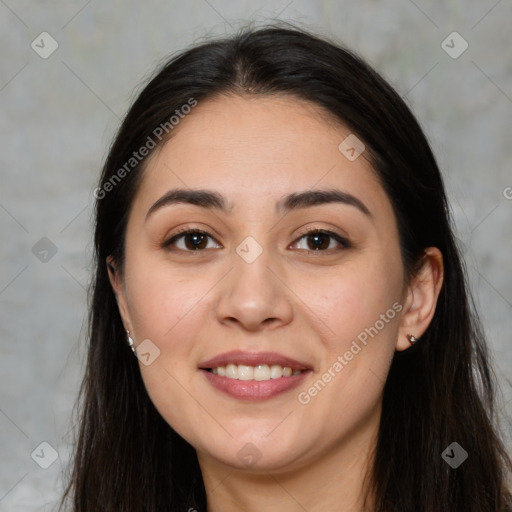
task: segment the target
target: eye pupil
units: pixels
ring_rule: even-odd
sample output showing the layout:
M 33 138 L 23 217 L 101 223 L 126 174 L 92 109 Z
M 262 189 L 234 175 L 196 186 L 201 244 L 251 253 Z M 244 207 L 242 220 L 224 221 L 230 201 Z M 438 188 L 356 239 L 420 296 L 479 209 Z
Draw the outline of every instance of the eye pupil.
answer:
M 185 236 L 185 244 L 187 249 L 194 250 L 201 249 L 205 247 L 205 243 L 206 237 L 203 233 L 190 233 Z M 192 244 L 188 244 L 191 240 Z
M 329 235 L 324 234 L 320 233 L 316 233 L 316 234 L 309 235 L 308 240 L 308 245 L 311 250 L 317 250 L 324 249 L 328 248 L 329 244 Z M 309 242 L 314 239 L 313 245 L 312 246 Z
M 175 236 L 162 246 L 164 247 L 176 245 L 178 240 L 182 240 L 178 243 L 184 245 L 180 250 L 192 252 L 207 249 L 209 240 L 212 238 L 208 233 L 194 230 L 189 230 Z M 329 232 L 319 231 L 313 231 L 302 236 L 300 240 L 306 240 L 306 244 L 309 251 L 322 251 L 329 250 L 331 240 L 335 239 L 342 248 L 348 248 L 350 245 L 336 236 Z

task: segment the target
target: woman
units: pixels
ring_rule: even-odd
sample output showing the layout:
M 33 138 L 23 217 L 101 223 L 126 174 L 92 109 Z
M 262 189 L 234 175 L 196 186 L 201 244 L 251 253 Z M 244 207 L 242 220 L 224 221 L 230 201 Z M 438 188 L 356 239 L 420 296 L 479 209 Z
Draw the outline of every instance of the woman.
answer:
M 394 90 L 358 57 L 323 39 L 295 29 L 268 27 L 196 46 L 171 59 L 145 87 L 127 114 L 107 158 L 96 196 L 96 272 L 92 293 L 89 357 L 81 394 L 81 420 L 72 476 L 66 493 L 73 511 L 174 511 L 291 510 L 499 512 L 512 509 L 507 481 L 512 465 L 494 423 L 494 383 L 484 340 L 466 288 L 463 266 L 453 237 L 443 182 L 432 152 L 415 118 Z

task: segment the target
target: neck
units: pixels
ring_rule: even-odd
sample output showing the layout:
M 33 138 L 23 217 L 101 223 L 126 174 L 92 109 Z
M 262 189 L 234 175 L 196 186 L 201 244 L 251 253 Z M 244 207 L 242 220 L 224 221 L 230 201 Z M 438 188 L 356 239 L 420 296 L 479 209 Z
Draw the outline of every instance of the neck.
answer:
M 321 454 L 314 461 L 292 470 L 262 470 L 258 473 L 243 471 L 224 464 L 204 454 L 197 454 L 200 464 L 207 496 L 208 512 L 238 512 L 242 510 L 249 512 L 265 510 L 280 510 L 280 512 L 296 512 L 300 511 L 317 512 L 329 510 L 339 510 L 345 512 L 362 512 L 373 508 L 363 509 L 364 487 L 369 469 L 372 465 L 380 415 L 378 410 L 364 425 L 358 424 L 350 435 Z M 373 505 L 370 497 L 367 504 Z

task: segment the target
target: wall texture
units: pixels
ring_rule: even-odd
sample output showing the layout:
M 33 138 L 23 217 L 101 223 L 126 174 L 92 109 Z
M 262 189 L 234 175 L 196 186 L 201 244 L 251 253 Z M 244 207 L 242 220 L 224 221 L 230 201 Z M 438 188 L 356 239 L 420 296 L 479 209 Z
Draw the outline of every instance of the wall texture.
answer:
M 511 160 L 512 111 L 512 2 L 500 0 L 354 0 L 334 1 L 280 0 L 274 1 L 182 0 L 139 2 L 118 0 L 31 2 L 24 0 L 0 0 L 0 135 L 2 143 L 0 158 L 0 511 L 50 511 L 62 489 L 61 478 L 70 454 L 72 424 L 70 418 L 83 368 L 87 284 L 90 278 L 92 193 L 112 135 L 142 79 L 166 56 L 207 35 L 231 33 L 251 19 L 258 25 L 279 17 L 336 38 L 365 57 L 394 84 L 418 116 L 429 137 L 445 175 L 455 219 L 477 304 L 481 309 L 502 390 L 501 414 L 512 414 L 512 227 L 512 183 Z M 508 442 L 512 447 L 512 430 L 508 423 Z

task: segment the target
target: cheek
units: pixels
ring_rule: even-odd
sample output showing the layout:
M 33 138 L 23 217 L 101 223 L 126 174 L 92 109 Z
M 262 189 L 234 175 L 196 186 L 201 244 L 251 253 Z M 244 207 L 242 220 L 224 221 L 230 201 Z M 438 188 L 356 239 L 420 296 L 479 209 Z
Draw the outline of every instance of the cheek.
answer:
M 348 432 L 374 411 L 379 399 L 393 352 L 398 314 L 393 308 L 401 293 L 400 266 L 375 254 L 367 254 L 353 259 L 349 258 L 340 266 L 329 268 L 283 268 L 283 278 L 287 285 L 280 293 L 293 303 L 295 316 L 288 327 L 291 338 L 311 339 L 311 353 L 318 355 L 319 368 L 315 380 L 297 391 L 292 405 L 297 413 L 297 429 L 311 417 L 323 418 L 322 423 L 315 426 L 319 438 L 330 439 L 342 432 Z M 218 327 L 215 306 L 221 293 L 228 293 L 220 279 L 226 270 L 219 267 L 197 270 L 172 267 L 156 258 L 148 264 L 151 259 L 146 254 L 127 262 L 127 291 L 131 316 L 138 341 L 149 337 L 160 348 L 160 355 L 151 366 L 140 365 L 143 380 L 151 400 L 164 418 L 181 435 L 194 445 L 201 445 L 201 434 L 196 427 L 208 421 L 212 432 L 222 440 L 226 435 L 218 423 L 209 421 L 204 410 L 191 396 L 200 397 L 197 387 L 197 370 L 194 364 L 202 354 L 198 353 L 208 343 L 214 343 Z M 250 430 L 257 427 L 254 422 L 240 430 Z M 289 426 L 291 432 L 295 432 L 293 424 Z
M 400 265 L 390 265 L 369 259 L 351 262 L 342 268 L 337 269 L 319 279 L 296 279 L 297 283 L 298 295 L 308 298 L 304 301 L 311 310 L 315 312 L 318 321 L 324 324 L 326 332 L 333 349 L 341 350 L 348 343 L 369 328 L 377 324 L 377 328 L 384 331 L 382 323 L 386 326 L 396 324 L 398 305 L 393 310 L 393 304 L 400 302 L 402 288 L 401 269 Z
M 318 408 L 324 407 L 334 415 L 352 411 L 351 417 L 355 418 L 366 408 L 370 409 L 381 393 L 395 349 L 402 306 L 400 302 L 402 288 L 401 265 L 373 260 L 348 267 L 335 273 L 314 288 L 309 286 L 309 305 L 316 314 L 310 316 L 315 331 L 323 332 L 324 356 L 314 389 L 304 389 L 303 402 L 315 401 Z M 300 293 L 307 293 L 304 287 Z
M 139 338 L 149 338 L 161 343 L 171 338 L 173 333 L 186 318 L 198 305 L 211 286 L 207 275 L 199 278 L 184 277 L 184 273 L 172 269 L 167 265 L 156 262 L 150 265 L 145 265 L 131 275 L 127 284 L 127 293 L 129 297 L 129 308 L 135 331 Z
M 195 395 L 193 378 L 197 370 L 193 364 L 195 341 L 200 338 L 204 322 L 197 317 L 206 314 L 205 305 L 201 299 L 207 292 L 210 286 L 201 279 L 194 280 L 184 279 L 168 269 L 153 265 L 147 270 L 137 272 L 130 280 L 126 290 L 130 293 L 130 313 L 138 342 L 148 339 L 158 347 L 158 356 L 148 366 L 139 361 L 140 372 L 147 392 L 152 402 L 165 420 L 181 435 L 195 441 L 193 425 L 204 424 L 203 413 L 191 396 Z

